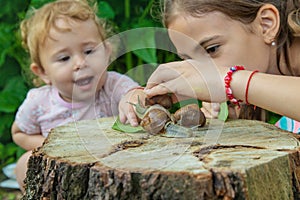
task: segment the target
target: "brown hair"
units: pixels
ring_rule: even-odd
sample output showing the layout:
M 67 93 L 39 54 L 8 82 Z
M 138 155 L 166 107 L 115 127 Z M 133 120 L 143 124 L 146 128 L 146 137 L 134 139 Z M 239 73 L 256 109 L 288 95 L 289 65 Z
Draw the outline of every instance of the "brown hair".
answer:
M 286 60 L 289 71 L 293 74 L 288 58 L 288 49 L 292 42 L 294 38 L 300 36 L 300 0 L 161 0 L 161 5 L 162 19 L 164 26 L 168 27 L 169 23 L 172 21 L 173 17 L 181 13 L 184 13 L 194 17 L 200 16 L 202 14 L 210 12 L 217 11 L 221 12 L 230 17 L 231 19 L 239 21 L 245 24 L 248 24 L 254 21 L 255 18 L 260 7 L 267 3 L 274 5 L 278 10 L 280 14 L 280 28 L 277 35 L 277 43 L 278 47 L 277 52 L 277 65 L 280 72 L 279 62 L 280 54 L 283 53 Z
M 20 27 L 21 29 L 22 43 L 24 47 L 30 54 L 31 62 L 37 63 L 39 66 L 43 66 L 41 64 L 39 51 L 40 47 L 44 42 L 47 37 L 49 37 L 49 29 L 54 28 L 61 31 L 69 31 L 67 30 L 62 30 L 57 27 L 55 23 L 56 19 L 63 16 L 72 19 L 81 21 L 85 21 L 91 19 L 94 21 L 98 29 L 99 33 L 103 40 L 107 39 L 106 38 L 106 33 L 104 29 L 104 22 L 99 19 L 96 14 L 96 6 L 92 7 L 86 0 L 59 0 L 47 4 L 36 10 L 32 10 L 28 18 L 22 21 Z

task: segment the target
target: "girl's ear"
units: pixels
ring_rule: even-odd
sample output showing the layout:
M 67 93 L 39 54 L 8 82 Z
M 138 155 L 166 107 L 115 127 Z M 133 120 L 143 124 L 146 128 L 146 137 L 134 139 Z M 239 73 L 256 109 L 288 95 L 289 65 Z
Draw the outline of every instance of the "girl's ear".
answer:
M 264 4 L 259 10 L 257 14 L 256 20 L 258 20 L 261 32 L 265 42 L 268 44 L 270 44 L 275 40 L 279 30 L 280 24 L 280 15 L 278 10 L 274 5 L 270 4 Z
M 105 42 L 105 48 L 106 54 L 109 58 L 111 56 L 112 52 L 112 47 L 111 43 L 107 42 Z
M 113 48 L 111 44 L 112 43 L 106 42 L 105 42 L 105 53 L 107 60 L 108 63 L 112 61 L 112 58 L 113 54 L 112 56 Z
M 51 82 L 48 76 L 45 72 L 43 68 L 35 63 L 32 63 L 30 66 L 31 71 L 37 76 L 44 81 L 47 85 L 51 85 Z

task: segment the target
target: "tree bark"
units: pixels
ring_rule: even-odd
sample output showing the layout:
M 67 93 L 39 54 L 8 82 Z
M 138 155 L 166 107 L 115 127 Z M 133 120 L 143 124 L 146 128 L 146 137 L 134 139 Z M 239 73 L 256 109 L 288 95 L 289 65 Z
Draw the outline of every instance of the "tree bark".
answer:
M 151 136 L 145 133 L 123 133 L 111 129 L 114 118 L 103 118 L 98 120 L 82 121 L 73 123 L 53 129 L 41 148 L 34 151 L 29 161 L 26 182 L 26 192 L 22 199 L 89 199 L 189 199 L 254 199 L 300 199 L 300 186 L 299 181 L 300 175 L 299 140 L 291 134 L 280 130 L 273 126 L 259 121 L 241 120 L 230 121 L 223 123 L 217 120 L 210 120 L 205 128 L 195 132 L 195 137 L 185 138 L 171 138 L 159 136 Z

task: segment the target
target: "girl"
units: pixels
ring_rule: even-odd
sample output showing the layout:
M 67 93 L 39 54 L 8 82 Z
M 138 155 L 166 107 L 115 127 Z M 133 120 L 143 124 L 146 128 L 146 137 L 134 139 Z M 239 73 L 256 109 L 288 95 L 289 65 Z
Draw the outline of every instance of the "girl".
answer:
M 177 49 L 178 54 L 186 61 L 170 63 L 159 66 L 149 79 L 145 92 L 150 96 L 171 92 L 175 93 L 179 96 L 195 97 L 203 101 L 216 102 L 222 102 L 228 100 L 239 106 L 242 101 L 285 116 L 277 125 L 282 126 L 286 122 L 291 123 L 289 131 L 300 132 L 299 123 L 288 118 L 300 121 L 300 95 L 298 91 L 300 83 L 300 37 L 300 0 L 294 0 L 221 0 L 164 0 L 163 5 L 163 23 L 168 29 L 169 36 Z M 287 128 L 286 123 L 283 128 Z
M 137 98 L 143 96 L 142 90 L 135 90 L 138 84 L 126 76 L 113 72 L 106 71 L 110 59 L 111 49 L 110 44 L 105 41 L 105 32 L 103 25 L 97 17 L 94 10 L 84 1 L 64 0 L 60 0 L 45 5 L 41 8 L 35 11 L 31 17 L 23 21 L 21 25 L 23 43 L 30 54 L 32 62 L 30 66 L 31 71 L 41 79 L 46 85 L 41 87 L 30 90 L 25 100 L 19 109 L 16 115 L 15 121 L 12 126 L 12 135 L 14 142 L 23 148 L 29 151 L 21 157 L 17 163 L 16 170 L 17 180 L 22 189 L 25 176 L 27 162 L 32 150 L 41 145 L 51 129 L 69 122 L 86 119 L 95 119 L 95 118 L 112 116 L 118 113 L 118 106 L 120 113 L 120 117 L 123 122 L 127 120 L 134 126 L 138 125 L 132 106 L 126 102 L 137 102 Z

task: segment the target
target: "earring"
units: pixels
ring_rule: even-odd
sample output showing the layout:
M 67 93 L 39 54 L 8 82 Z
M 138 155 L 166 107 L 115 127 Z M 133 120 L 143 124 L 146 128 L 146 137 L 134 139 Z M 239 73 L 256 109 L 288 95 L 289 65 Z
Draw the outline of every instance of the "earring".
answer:
M 272 41 L 271 44 L 271 46 L 276 46 L 276 42 L 274 41 Z

